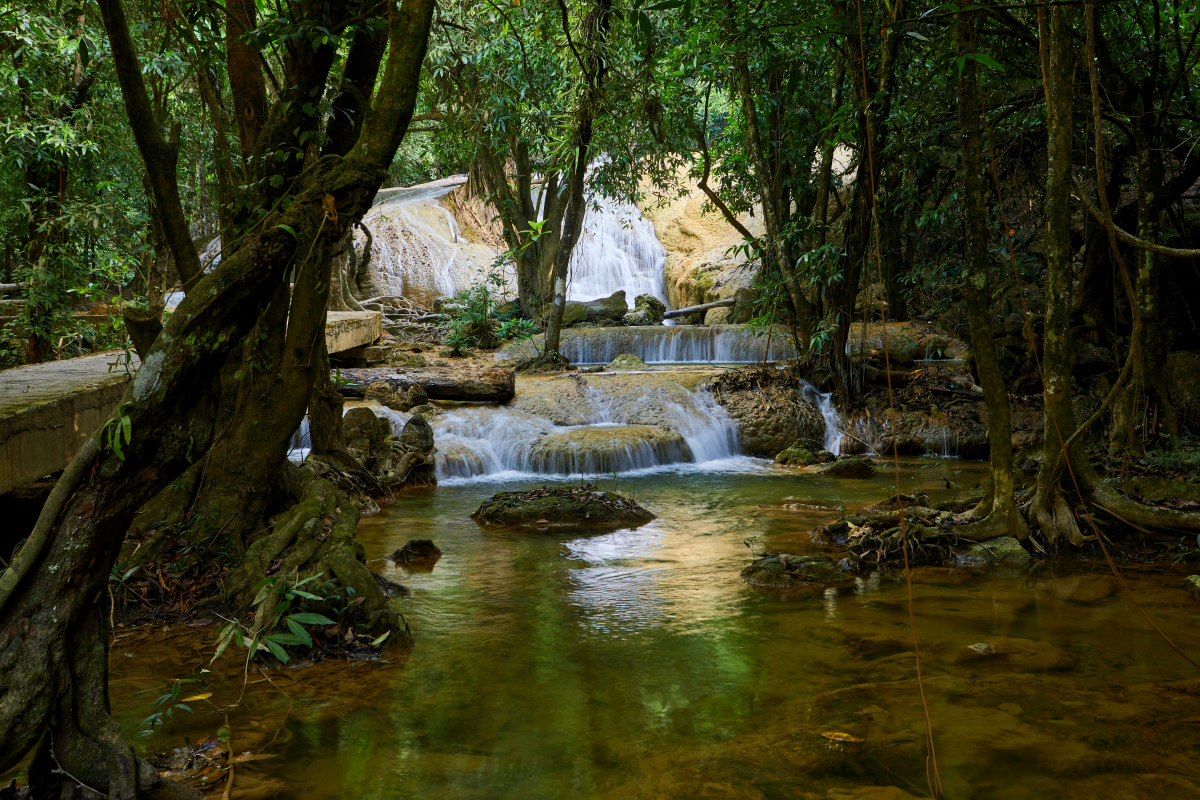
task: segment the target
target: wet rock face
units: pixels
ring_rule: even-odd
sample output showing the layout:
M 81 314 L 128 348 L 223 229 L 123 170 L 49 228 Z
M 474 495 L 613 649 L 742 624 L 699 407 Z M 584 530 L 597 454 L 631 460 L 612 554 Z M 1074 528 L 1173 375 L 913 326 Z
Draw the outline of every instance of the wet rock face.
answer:
M 1185 589 L 1194 601 L 1200 602 L 1200 575 L 1190 575 L 1185 581 Z
M 478 523 L 485 526 L 531 527 L 543 530 L 568 527 L 636 528 L 654 519 L 654 515 L 634 502 L 614 492 L 600 491 L 590 484 L 585 486 L 571 486 L 528 491 L 499 493 L 484 501 L 472 517 Z
M 824 420 L 817 408 L 797 389 L 789 387 L 772 387 L 723 392 L 714 395 L 718 403 L 723 406 L 738 423 L 742 452 L 749 455 L 767 458 L 773 458 L 796 443 L 815 451 L 823 446 L 825 431 Z
M 1024 563 L 1030 561 L 1030 555 L 1015 538 L 1005 536 L 984 541 L 972 543 L 960 549 L 955 549 L 954 554 L 959 563 Z
M 415 413 L 405 425 L 398 442 L 407 450 L 413 452 L 426 453 L 431 452 L 434 446 L 434 433 L 430 424 L 421 414 Z
M 740 575 L 748 584 L 767 587 L 784 589 L 799 588 L 816 584 L 846 581 L 847 577 L 830 556 L 800 556 L 784 554 L 777 554 L 760 558 L 741 571 Z

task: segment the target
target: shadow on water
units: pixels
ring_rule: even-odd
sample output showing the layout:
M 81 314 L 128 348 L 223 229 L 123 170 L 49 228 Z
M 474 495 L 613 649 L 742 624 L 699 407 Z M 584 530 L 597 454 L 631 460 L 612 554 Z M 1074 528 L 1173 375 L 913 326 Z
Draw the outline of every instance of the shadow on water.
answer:
M 483 531 L 468 514 L 494 491 L 540 485 L 540 480 L 465 483 L 411 494 L 359 526 L 373 568 L 413 589 L 413 597 L 397 600 L 418 641 L 411 654 L 380 663 L 326 663 L 265 674 L 251 670 L 244 702 L 230 713 L 235 753 L 262 751 L 277 757 L 252 764 L 254 772 L 284 782 L 291 797 L 432 798 L 896 798 L 927 796 L 923 732 L 903 583 L 899 574 L 872 574 L 835 587 L 785 595 L 751 589 L 737 577 L 751 550 L 820 551 L 805 535 L 813 526 L 884 496 L 891 474 L 858 482 L 778 472 L 760 464 L 735 473 L 681 469 L 599 482 L 632 494 L 659 517 L 643 528 L 591 536 Z M 1196 678 L 1140 621 L 1102 568 L 1037 562 L 1028 567 L 916 569 L 913 590 L 927 687 L 946 796 L 958 798 L 1149 798 L 1197 796 L 1200 683 L 1153 683 Z M 198 672 L 213 651 L 212 629 L 126 634 L 112 649 L 114 707 L 131 737 L 171 678 Z M 1128 577 L 1140 600 L 1177 642 L 1192 640 L 1199 612 L 1180 588 L 1183 574 L 1167 571 Z M 242 689 L 241 663 L 226 655 L 203 687 L 214 695 L 168 726 L 167 744 L 204 740 L 225 720 L 208 705 L 230 703 Z M 983 475 L 979 463 L 904 461 L 904 485 L 944 497 L 943 476 L 964 485 Z M 444 554 L 431 572 L 406 570 L 385 557 L 410 539 L 432 538 Z M 819 735 L 833 729 L 864 740 L 841 745 Z

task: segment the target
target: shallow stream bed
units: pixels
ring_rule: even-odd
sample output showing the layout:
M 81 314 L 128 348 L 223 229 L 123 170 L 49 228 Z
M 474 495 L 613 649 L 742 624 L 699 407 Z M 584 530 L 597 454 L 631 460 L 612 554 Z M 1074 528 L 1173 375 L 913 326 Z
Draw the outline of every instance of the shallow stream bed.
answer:
M 280 780 L 296 798 L 892 798 L 928 796 L 926 751 L 904 584 L 897 574 L 865 576 L 840 588 L 785 594 L 749 588 L 737 577 L 751 551 L 817 552 L 806 531 L 841 512 L 806 506 L 857 506 L 883 498 L 892 475 L 854 481 L 779 472 L 760 461 L 742 459 L 601 479 L 600 486 L 632 493 L 659 518 L 639 530 L 597 534 L 481 531 L 468 514 L 492 492 L 554 483 L 551 479 L 464 480 L 406 496 L 359 527 L 372 566 L 414 591 L 398 601 L 418 643 L 410 654 L 375 663 L 326 663 L 266 673 L 251 669 L 242 705 L 218 713 L 242 692 L 241 663 L 225 655 L 201 688 L 214 694 L 167 724 L 167 745 L 208 738 L 228 719 L 236 752 L 275 754 L 240 769 Z M 913 586 L 914 610 L 942 785 L 952 798 L 1163 798 L 1200 796 L 1200 683 L 1151 684 L 1199 677 L 1148 628 L 1102 565 L 917 569 Z M 132 737 L 172 678 L 197 674 L 213 651 L 213 628 L 162 633 L 125 633 L 112 650 L 112 705 Z M 1184 572 L 1160 568 L 1150 574 L 1127 570 L 1134 594 L 1174 640 L 1191 652 L 1200 612 L 1181 589 Z M 982 464 L 915 459 L 903 463 L 904 485 L 945 497 L 944 478 L 966 484 L 982 476 Z M 432 538 L 445 554 L 430 572 L 406 572 L 385 557 L 412 538 Z M 842 731 L 865 741 L 840 746 L 820 734 Z

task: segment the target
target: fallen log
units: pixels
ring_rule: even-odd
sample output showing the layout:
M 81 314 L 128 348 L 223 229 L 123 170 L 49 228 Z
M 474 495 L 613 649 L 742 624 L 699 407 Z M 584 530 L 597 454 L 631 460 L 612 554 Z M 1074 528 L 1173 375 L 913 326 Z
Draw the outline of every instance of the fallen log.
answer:
M 708 303 L 669 311 L 665 312 L 664 318 L 672 318 L 685 316 L 715 308 L 730 307 L 735 306 L 735 299 L 729 298 Z
M 513 369 L 496 367 L 489 368 L 469 367 L 432 366 L 407 368 L 387 367 L 341 369 L 340 374 L 343 382 L 337 387 L 344 395 L 362 397 L 368 385 L 378 382 L 386 383 L 395 390 L 406 390 L 413 385 L 421 385 L 430 399 L 445 400 L 506 402 L 515 396 L 515 373 Z

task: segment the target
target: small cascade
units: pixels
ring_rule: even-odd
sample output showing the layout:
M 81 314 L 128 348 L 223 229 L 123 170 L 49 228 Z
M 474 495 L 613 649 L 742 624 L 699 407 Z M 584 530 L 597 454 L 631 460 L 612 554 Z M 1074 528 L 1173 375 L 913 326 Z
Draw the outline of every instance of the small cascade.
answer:
M 760 336 L 739 326 L 663 326 L 564 330 L 559 350 L 574 364 L 606 364 L 622 353 L 632 353 L 648 364 L 679 363 L 751 363 L 765 360 L 778 361 L 797 355 L 791 339 L 784 335 Z
M 533 475 L 607 475 L 687 463 L 700 464 L 734 457 L 737 453 L 736 425 L 730 416 L 704 392 L 690 392 L 686 403 L 668 403 L 669 423 L 662 426 L 631 424 L 615 412 L 604 391 L 592 388 L 588 395 L 591 407 L 584 425 L 561 426 L 532 414 L 505 407 L 464 408 L 448 412 L 435 423 L 438 479 L 453 481 L 485 476 L 492 479 Z
M 824 449 L 835 455 L 841 455 L 842 444 L 845 437 L 841 430 L 842 425 L 840 415 L 832 401 L 832 393 L 821 393 L 813 385 L 801 380 L 800 385 L 802 390 L 810 397 L 823 417 L 825 424 Z
M 656 237 L 653 223 L 645 219 L 635 205 L 602 196 L 596 198 L 585 214 L 582 235 L 572 254 L 568 280 L 568 299 L 585 301 L 609 296 L 619 290 L 624 290 L 631 308 L 637 295 L 648 294 L 665 301 L 663 268 L 667 252 Z

